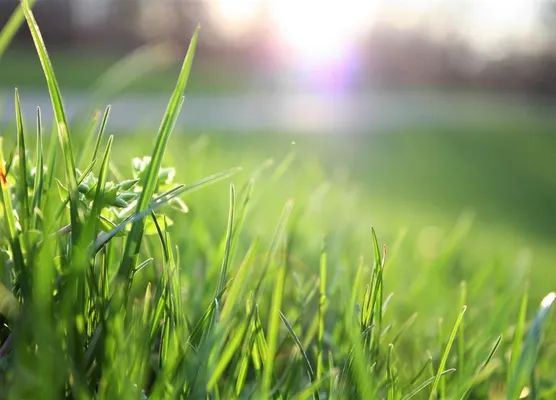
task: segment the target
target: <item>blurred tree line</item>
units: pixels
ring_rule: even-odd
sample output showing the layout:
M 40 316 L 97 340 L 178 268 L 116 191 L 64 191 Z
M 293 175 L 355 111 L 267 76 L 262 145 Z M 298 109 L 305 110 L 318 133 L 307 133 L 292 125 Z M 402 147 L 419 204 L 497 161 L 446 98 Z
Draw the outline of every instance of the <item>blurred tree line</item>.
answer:
M 432 35 L 421 29 L 401 29 L 379 24 L 357 44 L 359 53 L 363 58 L 365 77 L 374 86 L 392 88 L 446 88 L 527 93 L 540 96 L 556 94 L 556 0 L 545 0 L 540 2 L 538 30 L 542 30 L 546 39 L 542 45 L 535 44 L 526 50 L 507 50 L 493 57 L 486 57 L 478 53 L 463 36 L 450 32 L 442 36 Z M 125 52 L 149 41 L 167 41 L 182 45 L 187 43 L 196 24 L 201 22 L 203 29 L 199 50 L 205 59 L 234 60 L 239 63 L 258 64 L 268 54 L 269 26 L 262 21 L 253 33 L 238 40 L 229 40 L 215 29 L 204 1 L 194 0 L 37 0 L 34 10 L 45 38 L 51 48 L 86 47 L 100 51 Z M 20 0 L 0 0 L 0 27 L 7 21 Z M 17 37 L 19 43 L 30 42 L 30 37 L 26 27 L 22 27 Z

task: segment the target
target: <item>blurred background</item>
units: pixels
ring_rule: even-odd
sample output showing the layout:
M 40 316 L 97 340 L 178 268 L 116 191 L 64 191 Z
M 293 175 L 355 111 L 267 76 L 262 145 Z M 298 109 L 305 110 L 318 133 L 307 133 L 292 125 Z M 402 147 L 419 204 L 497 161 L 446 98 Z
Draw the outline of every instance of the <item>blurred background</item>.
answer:
M 37 0 L 34 10 L 54 64 L 70 116 L 77 118 L 111 103 L 112 109 L 108 127 L 123 147 L 138 146 L 147 154 L 195 26 L 201 24 L 200 41 L 186 95 L 185 104 L 169 157 L 177 161 L 202 137 L 210 142 L 212 158 L 202 158 L 208 166 L 198 173 L 234 165 L 256 165 L 269 157 L 279 158 L 294 151 L 302 168 L 294 169 L 283 185 L 274 187 L 276 196 L 313 190 L 325 179 L 345 186 L 362 200 L 356 205 L 349 203 L 349 195 L 337 208 L 346 207 L 366 229 L 373 223 L 388 241 L 400 228 L 413 227 L 425 253 L 468 210 L 474 213 L 473 247 L 514 259 L 526 248 L 533 249 L 538 275 L 552 273 L 556 259 L 556 131 L 556 0 L 97 0 Z M 37 104 L 43 108 L 45 124 L 52 119 L 43 76 L 28 30 L 23 27 L 0 61 L 0 86 L 4 127 L 13 122 L 13 87 L 19 87 L 26 117 L 33 118 Z M 0 26 L 4 25 L 19 1 L 0 0 Z M 143 132 L 145 140 L 128 140 L 123 134 Z M 183 175 L 193 171 L 185 160 Z M 222 217 L 226 211 L 226 197 L 222 197 Z

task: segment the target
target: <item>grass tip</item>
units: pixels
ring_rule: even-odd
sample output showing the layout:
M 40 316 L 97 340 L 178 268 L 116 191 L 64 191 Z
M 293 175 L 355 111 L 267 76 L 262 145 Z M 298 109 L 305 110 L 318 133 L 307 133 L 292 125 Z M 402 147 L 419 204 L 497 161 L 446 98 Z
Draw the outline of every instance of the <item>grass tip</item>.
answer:
M 550 293 L 544 297 L 541 303 L 541 307 L 544 308 L 550 308 L 556 298 L 556 292 L 552 292 Z

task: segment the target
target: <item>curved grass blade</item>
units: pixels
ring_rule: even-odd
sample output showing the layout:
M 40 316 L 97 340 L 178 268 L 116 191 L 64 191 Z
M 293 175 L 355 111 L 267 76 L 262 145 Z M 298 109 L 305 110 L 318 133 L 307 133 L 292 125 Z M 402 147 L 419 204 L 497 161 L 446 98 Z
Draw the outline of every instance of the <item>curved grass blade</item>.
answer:
M 280 312 L 284 291 L 286 271 L 286 262 L 283 258 L 279 263 L 278 271 L 274 287 L 268 319 L 269 319 L 268 324 L 267 340 L 268 345 L 266 355 L 263 359 L 264 364 L 261 388 L 264 397 L 271 393 L 271 389 L 274 377 L 275 357 L 277 349 L 279 330 Z
M 225 371 L 240 345 L 243 341 L 246 333 L 250 325 L 247 321 L 243 321 L 240 326 L 234 328 L 234 334 L 231 340 L 226 345 L 225 349 L 221 354 L 212 374 L 208 381 L 207 388 L 208 392 L 214 390 L 217 383 Z
M 527 315 L 527 309 L 528 295 L 529 289 L 527 284 L 523 293 L 521 300 L 520 308 L 517 322 L 514 331 L 514 336 L 512 344 L 511 356 L 508 371 L 507 378 L 509 382 L 509 379 L 513 376 L 518 362 L 519 356 L 523 342 L 524 333 Z
M 317 378 L 307 354 L 300 340 L 296 334 L 293 328 L 282 311 L 279 311 L 280 318 L 286 327 L 291 336 L 299 350 L 303 358 L 306 365 L 307 372 L 312 383 L 314 383 Z M 315 396 L 318 398 L 317 392 L 315 392 Z
M 394 346 L 391 342 L 388 347 L 388 352 L 386 366 L 387 381 L 388 393 L 388 400 L 394 400 L 397 392 L 396 389 L 396 378 L 392 363 L 392 359 Z
M 160 126 L 156 142 L 148 168 L 141 183 L 143 189 L 137 203 L 136 213 L 140 213 L 149 207 L 149 203 L 154 193 L 158 175 L 162 163 L 162 159 L 167 146 L 168 141 L 178 117 L 183 101 L 182 95 L 186 86 L 191 68 L 193 59 L 197 44 L 199 31 L 200 27 L 198 26 L 193 35 L 176 84 Z M 143 218 L 133 221 L 131 230 L 127 238 L 121 264 L 118 270 L 118 276 L 124 280 L 129 278 L 132 271 L 134 259 L 139 252 L 144 224 Z
M 87 230 L 92 241 L 92 239 L 98 229 L 100 215 L 103 207 L 104 207 L 104 192 L 108 174 L 109 167 L 109 163 L 113 140 L 113 136 L 110 136 L 107 144 L 100 170 L 94 199 L 91 211 Z
M 235 198 L 235 191 L 234 186 L 232 183 L 230 186 L 229 215 L 228 218 L 228 223 L 226 239 L 225 250 L 221 268 L 220 276 L 216 292 L 217 293 L 221 292 L 226 283 L 227 270 L 228 268 L 233 237 L 234 229 Z
M 402 400 L 408 400 L 414 397 L 432 383 L 437 381 L 443 376 L 450 373 L 454 372 L 455 370 L 456 369 L 452 368 L 439 373 L 435 376 L 428 379 L 415 388 L 414 390 L 404 397 L 403 398 Z
M 507 399 L 512 400 L 518 398 L 527 380 L 531 376 L 537 360 L 538 354 L 542 340 L 542 335 L 556 297 L 556 293 L 553 292 L 544 297 L 523 346 L 513 374 L 507 385 Z
M 436 398 L 438 386 L 443 375 L 442 371 L 443 371 L 446 365 L 449 353 L 455 339 L 464 315 L 466 310 L 466 306 L 464 306 L 458 315 L 447 344 L 438 367 L 438 371 L 432 385 L 431 392 L 429 397 L 431 400 Z
M 51 99 L 57 127 L 59 141 L 62 149 L 67 177 L 70 200 L 70 214 L 71 218 L 73 243 L 77 243 L 77 239 L 79 235 L 78 195 L 75 162 L 72 149 L 68 123 L 64 108 L 60 91 L 48 53 L 37 23 L 31 10 L 28 0 L 22 0 L 21 5 L 34 42 L 45 77 Z
M 326 298 L 327 276 L 327 254 L 326 243 L 324 240 L 323 243 L 321 253 L 319 269 L 320 269 L 319 296 L 318 330 L 317 345 L 317 366 L 316 379 L 320 380 L 322 376 L 324 368 L 323 366 L 324 336 L 325 331 L 324 318 L 326 307 Z
M 24 12 L 20 3 L 14 11 L 8 21 L 4 26 L 0 32 L 0 59 L 11 42 L 13 38 L 25 20 Z M 27 0 L 30 7 L 32 7 L 36 0 Z
M 504 336 L 500 335 L 495 342 L 495 343 L 484 362 L 480 365 L 474 377 L 472 378 L 470 386 L 467 388 L 461 398 L 461 400 L 466 400 L 471 392 L 475 384 L 475 381 L 480 374 L 487 366 L 489 364 L 500 345 L 503 337 Z
M 106 128 L 111 109 L 109 104 L 105 109 L 96 135 L 96 139 L 92 154 L 91 161 L 96 160 L 102 139 L 104 135 Z M 96 125 L 96 120 L 88 136 L 87 141 L 83 149 L 80 154 L 78 164 L 81 164 L 81 160 L 85 155 L 90 145 L 90 142 L 94 136 L 92 134 Z

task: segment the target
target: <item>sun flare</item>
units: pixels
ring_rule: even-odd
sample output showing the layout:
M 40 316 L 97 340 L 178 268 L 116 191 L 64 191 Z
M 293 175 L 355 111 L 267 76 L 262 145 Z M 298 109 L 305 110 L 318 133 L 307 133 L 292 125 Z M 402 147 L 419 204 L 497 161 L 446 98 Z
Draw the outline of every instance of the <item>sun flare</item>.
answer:
M 277 32 L 280 44 L 293 53 L 297 59 L 318 63 L 332 62 L 344 56 L 350 46 L 372 22 L 373 14 L 373 0 L 345 0 L 341 1 L 333 0 L 269 0 L 270 17 Z

